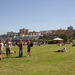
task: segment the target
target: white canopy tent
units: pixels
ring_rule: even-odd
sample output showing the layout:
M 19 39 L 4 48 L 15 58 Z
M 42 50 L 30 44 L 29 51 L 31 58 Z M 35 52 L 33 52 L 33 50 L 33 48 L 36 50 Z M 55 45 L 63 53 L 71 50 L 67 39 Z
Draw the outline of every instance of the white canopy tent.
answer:
M 56 41 L 56 40 L 60 41 L 64 40 L 60 38 L 56 38 L 54 39 L 52 39 Z
M 57 43 L 59 43 L 64 40 L 60 38 L 54 38 L 56 39 L 52 39 Z

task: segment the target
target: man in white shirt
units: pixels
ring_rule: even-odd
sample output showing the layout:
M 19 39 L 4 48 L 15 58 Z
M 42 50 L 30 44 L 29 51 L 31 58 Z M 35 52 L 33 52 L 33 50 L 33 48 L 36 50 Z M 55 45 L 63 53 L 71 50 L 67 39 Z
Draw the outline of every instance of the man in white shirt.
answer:
M 10 59 L 10 54 L 11 42 L 9 40 L 8 38 L 6 43 L 3 39 L 2 41 L 6 44 L 6 55 L 8 59 L 8 55 L 9 53 L 9 57 Z
M 3 49 L 3 44 L 1 40 L 0 41 L 0 60 L 2 60 L 1 53 L 2 55 Z

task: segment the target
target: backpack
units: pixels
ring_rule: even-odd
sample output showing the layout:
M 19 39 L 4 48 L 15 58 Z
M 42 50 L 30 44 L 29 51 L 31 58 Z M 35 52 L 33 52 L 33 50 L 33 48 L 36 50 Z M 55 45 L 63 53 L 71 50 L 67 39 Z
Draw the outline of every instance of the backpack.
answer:
M 31 48 L 33 46 L 33 42 L 31 42 L 30 45 Z

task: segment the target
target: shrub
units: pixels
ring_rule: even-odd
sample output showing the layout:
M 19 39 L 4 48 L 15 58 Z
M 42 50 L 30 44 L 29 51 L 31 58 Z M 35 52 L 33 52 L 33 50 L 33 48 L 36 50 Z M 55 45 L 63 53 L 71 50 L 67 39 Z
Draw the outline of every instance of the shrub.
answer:
M 54 44 L 54 41 L 48 41 L 48 44 Z

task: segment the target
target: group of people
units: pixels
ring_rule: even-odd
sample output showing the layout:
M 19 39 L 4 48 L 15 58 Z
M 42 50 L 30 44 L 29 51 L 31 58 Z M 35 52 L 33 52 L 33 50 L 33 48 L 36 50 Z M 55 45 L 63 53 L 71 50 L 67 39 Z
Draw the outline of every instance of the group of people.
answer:
M 3 43 L 2 43 L 3 41 L 5 45 L 6 44 L 6 58 L 8 58 L 8 54 L 10 59 L 10 54 L 12 54 L 16 53 L 16 51 L 12 51 L 10 50 L 11 46 L 11 43 L 8 38 L 6 43 L 2 38 L 2 40 L 0 40 L 0 60 L 2 60 L 1 53 L 2 55 L 3 49 Z M 18 45 L 19 49 L 19 57 L 22 57 L 23 55 L 23 42 L 21 38 Z M 31 48 L 31 42 L 28 38 L 26 42 L 27 42 L 27 57 L 31 56 L 31 50 L 30 52 Z M 64 47 L 63 49 L 56 51 L 53 52 L 66 52 L 66 48 Z
M 3 52 L 3 43 L 2 43 L 3 41 L 5 45 L 6 44 L 6 58 L 8 58 L 9 57 L 10 59 L 10 54 L 16 53 L 16 51 L 12 51 L 10 50 L 12 45 L 11 44 L 11 43 L 8 38 L 6 43 L 2 38 L 2 40 L 0 40 L 0 60 L 2 60 L 2 56 L 1 55 Z M 21 38 L 18 45 L 19 49 L 19 57 L 22 57 L 23 55 L 23 42 Z M 29 39 L 27 39 L 27 53 L 28 53 L 27 57 L 31 56 L 31 51 L 30 53 L 31 47 L 30 45 L 31 43 L 29 40 Z M 9 55 L 9 56 L 8 57 L 8 55 Z
M 58 43 L 55 45 L 60 46 L 64 46 L 65 44 Z
M 23 55 L 23 42 L 21 38 L 20 41 L 18 45 L 19 47 L 19 57 L 22 57 Z M 31 56 L 31 51 L 30 53 L 31 48 L 30 44 L 32 43 L 28 40 L 30 39 L 27 39 L 27 53 L 28 53 L 27 57 Z

